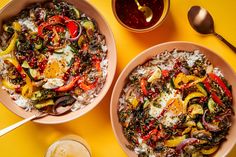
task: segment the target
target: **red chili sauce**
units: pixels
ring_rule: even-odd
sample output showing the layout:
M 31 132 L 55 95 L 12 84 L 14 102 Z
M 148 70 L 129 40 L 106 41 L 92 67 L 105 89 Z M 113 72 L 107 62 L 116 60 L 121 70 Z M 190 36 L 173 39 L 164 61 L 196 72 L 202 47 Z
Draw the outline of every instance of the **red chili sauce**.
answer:
M 137 1 L 139 2 L 141 6 L 148 6 L 151 10 L 152 8 L 153 16 L 153 17 L 151 21 L 150 22 L 146 22 L 146 19 L 143 12 L 139 11 L 138 8 L 137 3 L 136 5 L 135 0 L 117 0 L 115 6 L 117 15 L 122 22 L 128 26 L 136 29 L 140 29 L 147 28 L 154 25 L 160 18 L 163 12 L 164 6 L 163 0 L 141 0 Z

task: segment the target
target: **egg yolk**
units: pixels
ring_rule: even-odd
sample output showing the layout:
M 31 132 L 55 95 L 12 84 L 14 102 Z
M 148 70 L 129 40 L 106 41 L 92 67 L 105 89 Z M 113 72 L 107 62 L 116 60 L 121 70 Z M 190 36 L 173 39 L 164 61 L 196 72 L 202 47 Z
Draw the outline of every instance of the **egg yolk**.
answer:
M 45 69 L 44 72 L 44 76 L 47 78 L 58 78 L 62 77 L 64 73 L 63 69 L 63 65 L 61 64 L 57 61 L 53 61 L 49 63 L 48 64 Z
M 183 105 L 181 101 L 180 102 L 179 98 L 171 98 L 167 103 L 167 107 L 169 112 L 170 110 L 174 115 L 178 115 L 182 113 L 183 113 Z

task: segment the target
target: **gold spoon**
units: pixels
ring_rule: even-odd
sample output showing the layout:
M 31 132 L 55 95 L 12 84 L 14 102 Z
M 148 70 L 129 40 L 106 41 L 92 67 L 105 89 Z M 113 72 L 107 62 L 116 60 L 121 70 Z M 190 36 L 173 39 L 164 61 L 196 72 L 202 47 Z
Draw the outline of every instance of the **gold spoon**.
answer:
M 45 117 L 49 115 L 54 116 L 59 116 L 70 112 L 72 107 L 72 105 L 63 107 L 64 106 L 59 105 L 58 106 L 54 106 L 51 110 L 52 111 L 43 112 L 39 112 L 35 114 L 30 117 L 27 118 L 12 125 L 1 130 L 0 131 L 0 137 L 15 129 L 20 126 L 32 120 L 41 118 Z
M 139 0 L 135 0 L 136 5 L 137 3 L 138 9 L 139 11 L 143 12 L 146 19 L 146 22 L 150 22 L 151 21 L 153 17 L 153 13 L 151 9 L 149 7 L 140 5 L 141 4 L 137 1 Z
M 236 53 L 236 47 L 234 46 L 230 43 L 224 38 L 222 36 L 215 32 L 214 27 L 214 22 L 212 17 L 208 11 L 202 7 L 198 6 L 192 6 L 188 12 L 188 18 L 189 22 L 193 29 L 202 34 L 212 34 L 216 36 L 216 37 L 222 41 L 230 48 Z

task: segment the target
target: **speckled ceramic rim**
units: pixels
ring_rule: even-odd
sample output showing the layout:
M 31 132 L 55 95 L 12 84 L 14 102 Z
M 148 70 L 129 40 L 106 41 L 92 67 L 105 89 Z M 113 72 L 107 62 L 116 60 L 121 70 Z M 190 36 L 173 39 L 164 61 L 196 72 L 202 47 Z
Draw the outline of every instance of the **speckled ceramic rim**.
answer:
M 170 6 L 170 0 L 163 0 L 164 4 L 164 9 L 161 17 L 160 18 L 156 23 L 156 24 L 150 27 L 142 29 L 136 29 L 128 26 L 121 21 L 116 12 L 115 4 L 116 0 L 112 0 L 112 10 L 114 15 L 119 23 L 128 30 L 133 32 L 140 33 L 148 32 L 153 30 L 162 24 L 162 23 L 166 18 L 168 14 Z
M 191 51 L 196 50 L 200 50 L 213 64 L 221 69 L 223 74 L 227 80 L 232 86 L 233 92 L 233 107 L 236 112 L 236 106 L 235 102 L 236 96 L 236 86 L 234 86 L 236 79 L 236 74 L 226 61 L 225 61 L 218 55 L 211 50 L 205 47 L 195 44 L 196 43 L 177 41 L 179 42 L 169 42 L 157 45 L 145 50 L 129 62 L 127 66 L 123 70 L 120 75 L 114 87 L 112 94 L 110 105 L 110 116 L 113 130 L 117 140 L 124 151 L 130 157 L 137 157 L 137 155 L 125 146 L 129 144 L 123 134 L 122 128 L 119 122 L 117 113 L 118 109 L 119 98 L 123 88 L 126 82 L 126 79 L 130 73 L 136 67 L 146 62 L 146 61 L 159 53 L 166 51 L 171 51 L 175 49 L 182 50 Z M 219 149 L 214 155 L 216 157 L 222 157 L 227 155 L 233 147 L 236 141 L 236 123 L 235 125 L 236 119 L 235 115 L 232 120 L 232 125 L 227 136 L 227 139 Z
M 99 29 L 101 33 L 105 35 L 108 48 L 108 57 L 107 55 L 108 63 L 108 75 L 105 82 L 104 86 L 98 95 L 94 100 L 94 101 L 87 106 L 82 109 L 78 110 L 74 112 L 71 112 L 65 115 L 57 116 L 48 116 L 40 119 L 34 120 L 34 122 L 46 124 L 54 124 L 63 123 L 77 118 L 85 114 L 90 111 L 99 104 L 104 97 L 108 91 L 112 83 L 115 73 L 117 63 L 117 59 L 116 48 L 114 38 L 112 32 L 110 28 L 103 17 L 102 16 L 94 7 L 85 0 L 65 0 L 68 2 L 74 5 L 80 10 L 87 14 L 89 16 L 95 19 L 98 24 Z M 2 24 L 2 20 L 13 16 L 17 14 L 28 4 L 38 2 L 42 2 L 46 0 L 21 0 L 19 4 L 19 0 L 12 0 L 4 7 L 0 11 L 0 27 Z M 24 118 L 27 118 L 35 114 L 35 111 L 31 112 L 27 112 L 23 109 L 19 107 L 12 101 L 10 97 L 6 92 L 2 90 L 1 86 L 1 82 L 0 85 L 0 102 L 3 104 L 10 110 L 16 114 Z

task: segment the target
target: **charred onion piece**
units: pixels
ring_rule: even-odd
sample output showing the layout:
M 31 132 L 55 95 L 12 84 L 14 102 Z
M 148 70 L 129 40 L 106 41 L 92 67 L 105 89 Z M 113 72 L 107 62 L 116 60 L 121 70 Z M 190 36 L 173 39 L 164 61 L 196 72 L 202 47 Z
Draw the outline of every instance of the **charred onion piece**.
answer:
M 184 140 L 176 147 L 176 151 L 180 153 L 183 149 L 185 146 L 190 145 L 196 143 L 198 143 L 200 141 L 196 138 L 188 138 Z
M 73 104 L 75 101 L 75 99 L 71 96 L 65 96 L 58 98 L 55 102 L 55 106 L 60 105 L 61 106 L 65 106 Z
M 206 122 L 205 118 L 206 112 L 209 110 L 206 110 L 203 115 L 202 117 L 202 121 L 204 126 L 207 130 L 215 132 L 220 131 L 220 128 L 217 126 Z
M 67 38 L 71 41 L 73 41 L 78 40 L 78 39 L 80 36 L 82 32 L 82 28 L 79 22 L 78 22 L 74 20 L 68 20 L 64 22 L 67 23 L 71 21 L 77 24 L 79 28 L 78 35 L 76 37 L 72 38 L 73 37 L 69 38 Z

